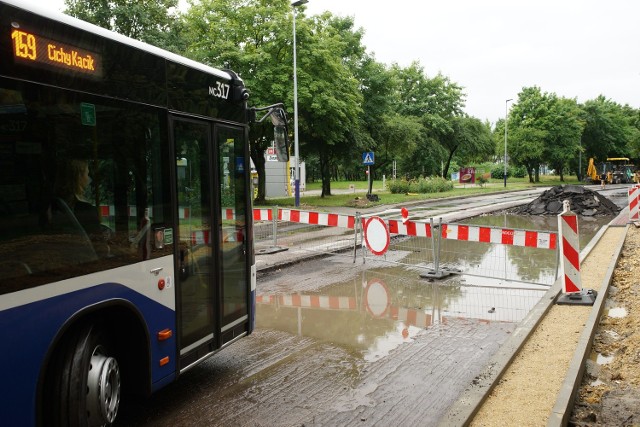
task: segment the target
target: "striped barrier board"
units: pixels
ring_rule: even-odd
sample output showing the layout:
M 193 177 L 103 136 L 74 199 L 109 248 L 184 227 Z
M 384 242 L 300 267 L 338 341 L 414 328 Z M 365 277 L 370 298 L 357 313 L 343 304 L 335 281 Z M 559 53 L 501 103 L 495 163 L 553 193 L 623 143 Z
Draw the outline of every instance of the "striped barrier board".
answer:
M 278 220 L 283 221 L 325 226 L 346 228 L 353 229 L 355 224 L 355 216 L 337 214 L 313 212 L 288 209 L 280 209 L 278 212 Z
M 426 237 L 432 237 L 431 228 L 430 223 L 416 222 L 410 221 L 394 220 L 390 219 L 388 222 L 388 226 L 390 234 L 395 234 L 411 236 Z
M 222 208 L 221 215 L 222 213 L 222 219 L 233 220 L 235 219 L 235 210 L 232 208 Z
M 273 219 L 273 210 L 271 209 L 253 209 L 253 220 L 256 221 L 272 221 Z
M 564 211 L 558 217 L 558 225 L 562 238 L 562 243 L 560 248 L 561 262 L 563 269 L 563 293 L 567 293 L 580 292 L 582 288 L 580 272 L 579 246 L 578 227 L 577 215 L 569 210 L 567 205 Z
M 639 210 L 639 201 L 640 189 L 637 185 L 628 189 L 628 194 L 629 216 L 629 221 L 636 221 L 640 219 Z
M 197 245 L 210 244 L 210 230 L 203 230 L 199 231 L 193 231 L 191 234 L 191 245 L 193 246 Z
M 477 226 L 457 224 L 442 224 L 442 237 L 446 239 L 477 242 L 491 243 L 526 247 L 548 249 L 557 249 L 557 233 L 502 228 L 482 226 Z

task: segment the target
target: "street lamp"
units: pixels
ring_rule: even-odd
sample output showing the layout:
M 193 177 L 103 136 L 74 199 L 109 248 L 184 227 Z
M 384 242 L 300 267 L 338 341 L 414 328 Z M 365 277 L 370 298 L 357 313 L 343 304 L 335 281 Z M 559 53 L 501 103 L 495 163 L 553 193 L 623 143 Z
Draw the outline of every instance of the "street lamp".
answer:
M 294 186 L 295 198 L 295 207 L 299 207 L 300 203 L 300 173 L 299 150 L 298 121 L 297 89 L 297 64 L 296 41 L 296 8 L 309 2 L 306 0 L 298 0 L 290 4 L 293 8 L 293 71 L 294 93 L 294 97 L 293 101 L 294 105 L 294 150 L 295 160 L 294 164 L 295 176 Z
M 504 186 L 506 189 L 507 183 L 507 138 L 508 116 L 508 103 L 513 100 L 508 98 L 505 102 L 505 125 L 504 148 L 504 175 L 503 173 L 504 179 Z

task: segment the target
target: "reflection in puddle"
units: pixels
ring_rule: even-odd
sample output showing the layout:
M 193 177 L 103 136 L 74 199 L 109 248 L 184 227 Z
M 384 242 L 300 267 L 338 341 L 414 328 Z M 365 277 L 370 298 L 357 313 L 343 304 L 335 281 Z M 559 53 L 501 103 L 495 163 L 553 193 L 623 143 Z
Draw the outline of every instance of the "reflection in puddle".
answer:
M 515 288 L 501 286 L 499 282 L 479 286 L 468 283 L 467 276 L 453 276 L 447 280 L 438 282 L 429 282 L 418 277 L 414 270 L 400 267 L 367 270 L 352 280 L 324 287 L 321 292 L 286 294 L 265 294 L 257 296 L 256 320 L 258 328 L 274 329 L 331 343 L 355 350 L 365 362 L 370 362 L 384 358 L 401 345 L 410 345 L 418 335 L 436 325 L 462 321 L 479 325 L 492 322 L 516 323 L 522 320 L 543 295 L 547 288 L 527 286 L 520 284 Z
M 608 311 L 608 316 L 614 318 L 623 318 L 627 316 L 627 312 L 626 308 L 622 307 L 618 307 L 614 308 L 610 308 Z

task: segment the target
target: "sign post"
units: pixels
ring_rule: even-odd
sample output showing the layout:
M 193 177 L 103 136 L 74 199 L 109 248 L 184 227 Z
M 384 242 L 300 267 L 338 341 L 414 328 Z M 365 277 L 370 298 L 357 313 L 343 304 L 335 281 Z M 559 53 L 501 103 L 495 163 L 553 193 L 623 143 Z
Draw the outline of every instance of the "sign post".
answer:
M 374 152 L 364 152 L 362 155 L 363 165 L 367 166 L 368 189 L 367 196 L 371 196 L 372 190 L 371 166 L 375 164 L 375 159 Z

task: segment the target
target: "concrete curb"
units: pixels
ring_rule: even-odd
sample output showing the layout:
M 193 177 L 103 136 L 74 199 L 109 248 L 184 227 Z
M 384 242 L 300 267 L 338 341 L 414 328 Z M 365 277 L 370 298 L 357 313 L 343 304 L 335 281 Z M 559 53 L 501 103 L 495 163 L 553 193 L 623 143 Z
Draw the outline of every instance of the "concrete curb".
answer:
M 439 426 L 468 426 L 517 354 L 553 305 L 562 288 L 561 282 L 559 278 L 516 328 L 510 337 L 491 359 L 485 368 L 476 378 L 471 386 L 465 390 L 439 422 Z M 586 346 L 590 346 L 591 341 L 602 306 L 602 299 L 607 291 L 599 293 L 596 304 L 600 301 L 600 306 L 591 313 L 588 323 L 579 342 L 579 347 L 570 365 L 571 378 L 576 378 L 572 384 L 568 374 L 553 412 L 562 414 L 562 418 L 567 417 L 566 413 L 569 406 L 573 401 L 577 387 L 574 382 L 579 386 L 582 377 L 584 357 L 588 357 Z M 580 256 L 581 262 L 585 259 L 610 226 L 606 226 L 601 229 L 581 252 Z M 621 239 L 614 263 L 609 267 L 605 281 L 610 280 L 625 239 Z M 582 349 L 581 355 L 576 354 Z
M 619 259 L 629 226 L 627 225 L 623 236 L 618 244 L 614 257 L 615 262 L 610 265 L 601 284 L 600 290 L 584 329 L 581 335 L 574 355 L 570 363 L 568 371 L 557 398 L 556 402 L 548 420 L 547 426 L 566 426 L 569 421 L 577 392 L 581 384 L 586 364 L 586 360 L 590 354 L 594 336 L 608 295 L 610 286 L 615 268 Z

